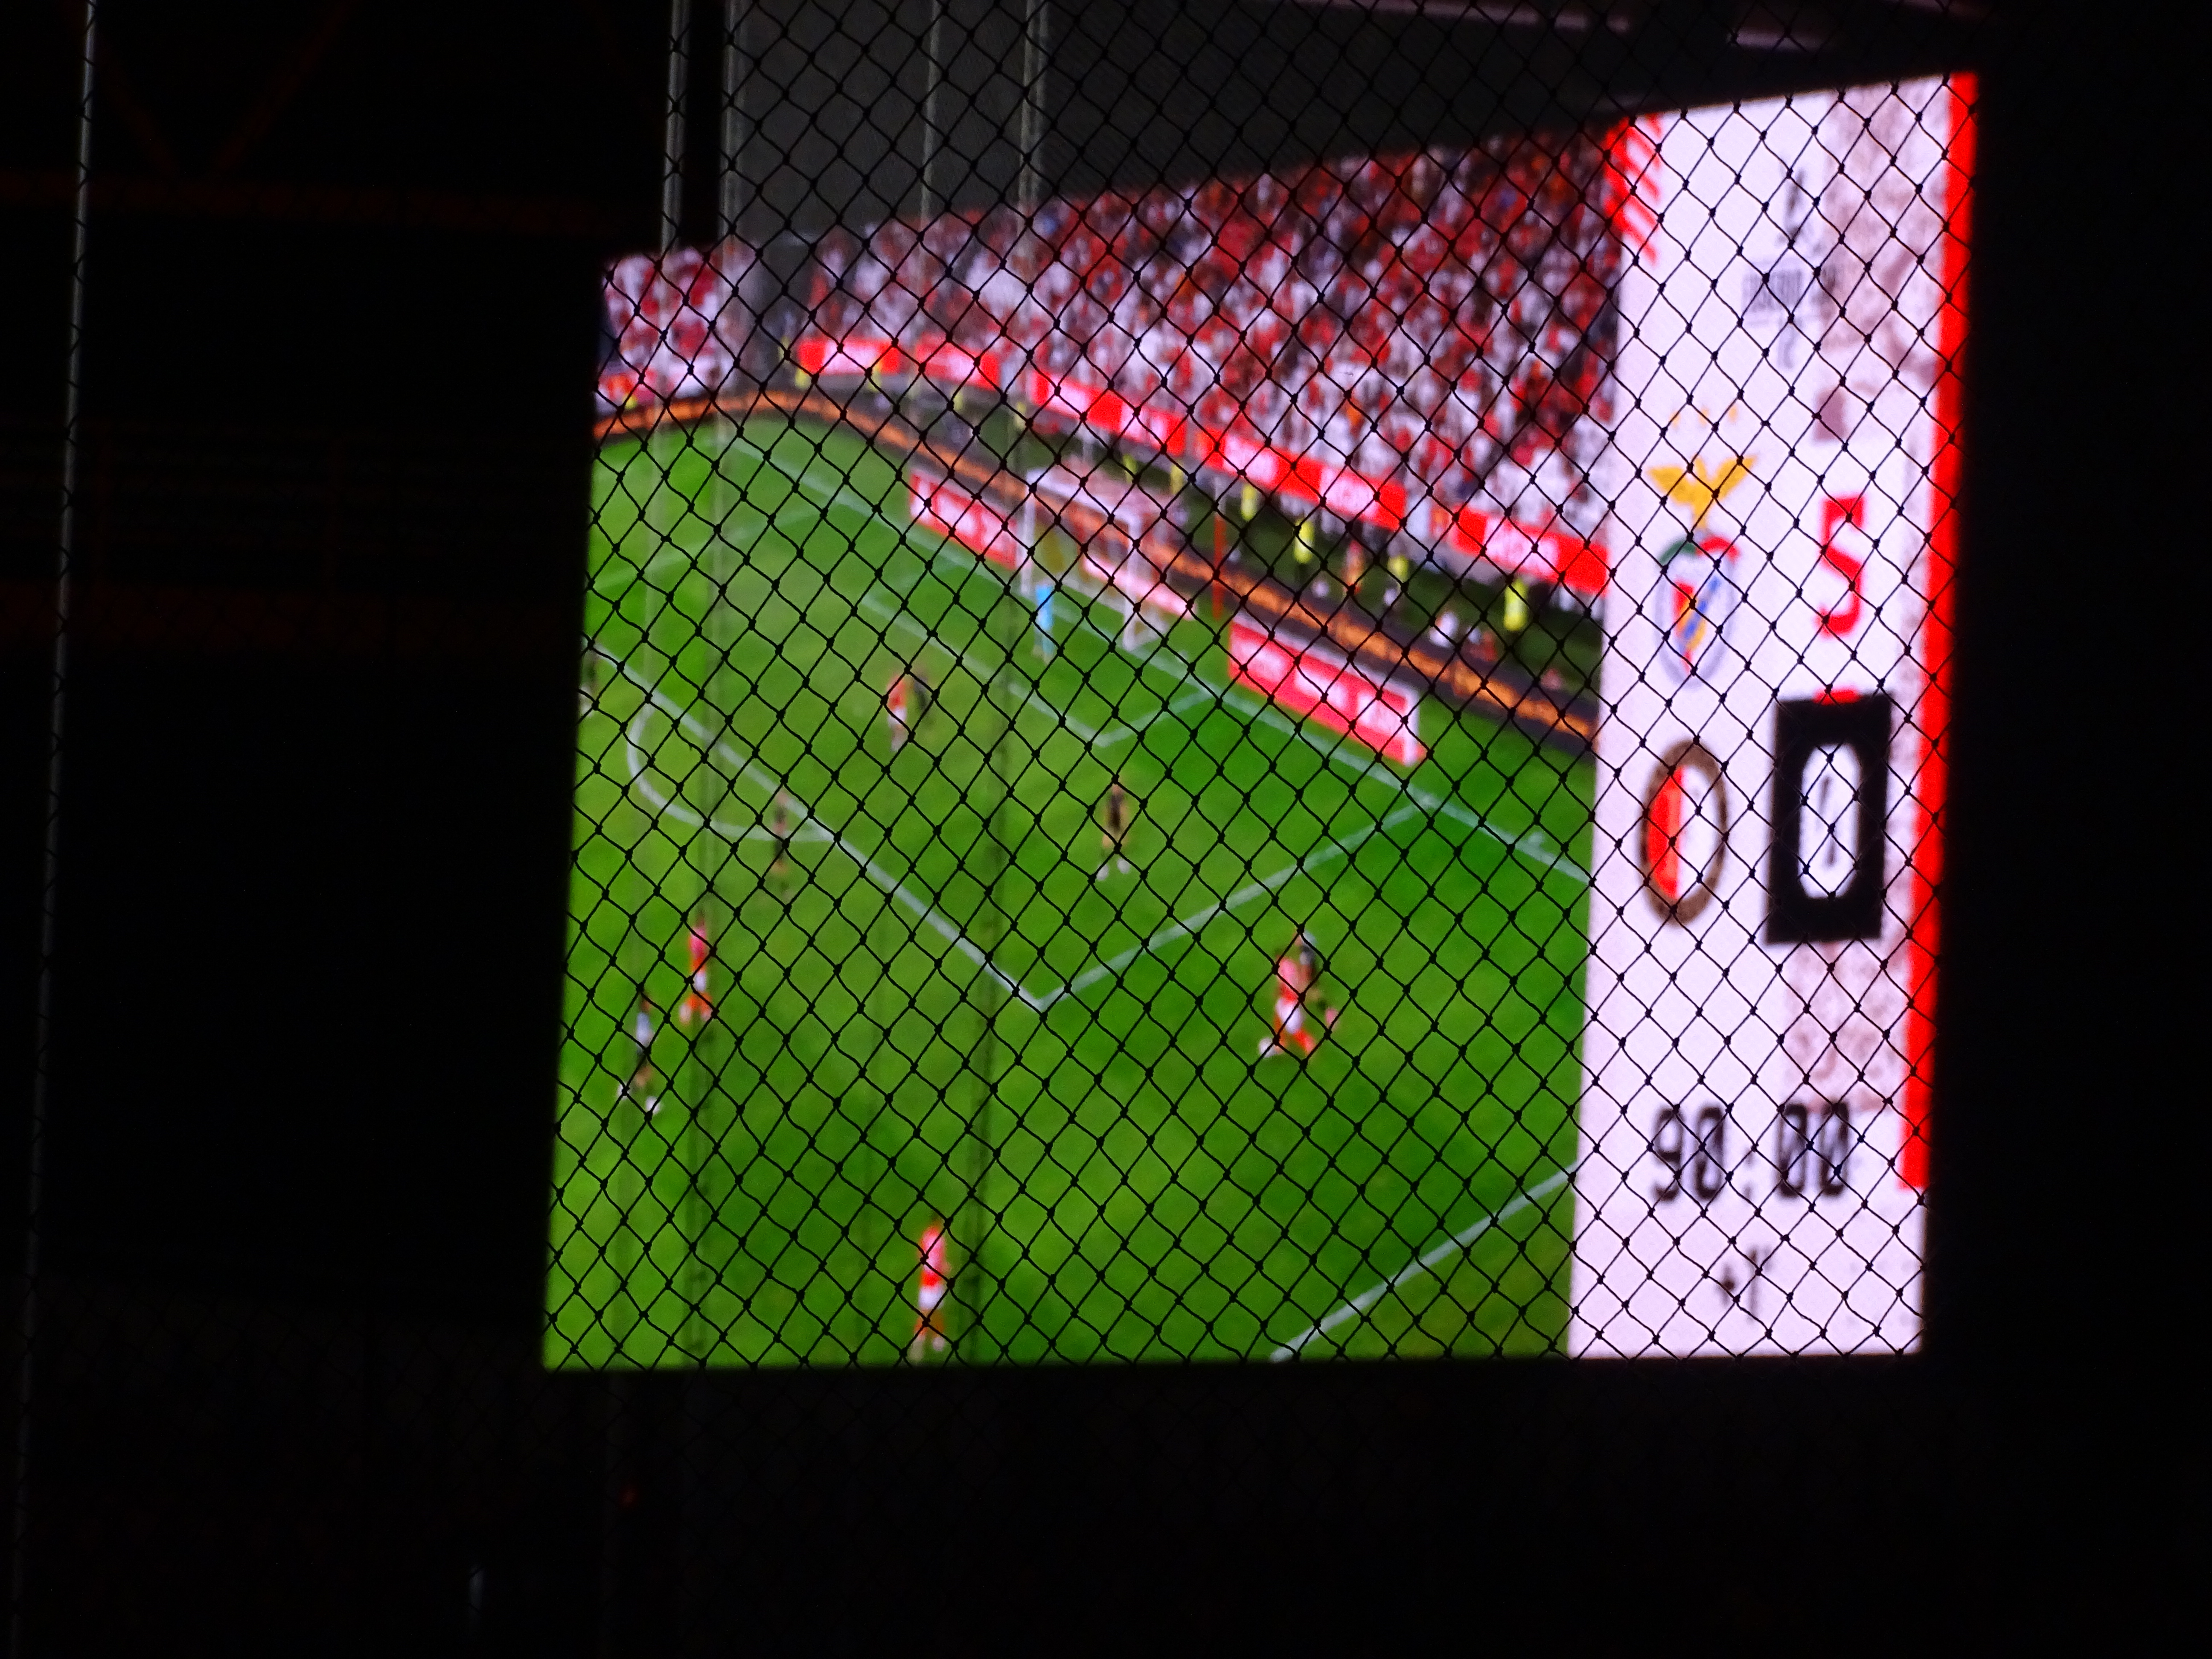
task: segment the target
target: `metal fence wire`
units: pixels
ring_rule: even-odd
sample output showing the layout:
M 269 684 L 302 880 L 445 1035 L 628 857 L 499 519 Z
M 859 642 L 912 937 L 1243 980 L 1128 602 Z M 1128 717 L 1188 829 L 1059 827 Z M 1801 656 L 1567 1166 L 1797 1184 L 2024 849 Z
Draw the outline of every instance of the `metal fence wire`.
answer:
M 2070 440 L 2027 408 L 2081 270 L 2043 245 L 2049 201 L 2149 223 L 2087 143 L 2072 52 L 1972 0 L 70 0 L 0 17 L 0 218 L 26 325 L 0 381 L 0 1024 L 13 1018 L 24 1202 L 15 1382 L 9 1651 L 601 1654 L 1127 1646 L 1127 1633 L 1578 1628 L 1603 1593 L 1699 1631 L 1931 1628 L 1973 1565 L 2063 1537 L 2050 1422 L 2013 1443 L 1994 1408 L 2065 1389 L 2051 1148 L 2082 1146 L 2130 1036 L 2027 1051 L 2022 988 L 2061 958 L 2037 898 L 2002 975 L 1990 896 L 2027 889 L 1992 850 L 2086 752 L 2054 736 L 2041 618 L 2095 519 L 2094 468 L 2033 497 Z M 1969 610 L 1955 821 L 1948 808 L 1954 581 Z M 1975 539 L 1961 544 L 1971 287 Z
M 543 1358 L 556 1370 L 1440 1356 L 1896 1353 L 1921 1341 L 1960 403 L 1976 90 L 1929 8 L 1317 1 L 1218 8 L 934 0 L 673 3 L 670 15 L 663 241 L 608 268 L 576 732 L 574 837 Z M 1804 72 L 1848 28 L 1899 41 L 1905 72 L 1846 85 Z M 1676 108 L 1653 64 L 1703 52 L 1759 91 Z

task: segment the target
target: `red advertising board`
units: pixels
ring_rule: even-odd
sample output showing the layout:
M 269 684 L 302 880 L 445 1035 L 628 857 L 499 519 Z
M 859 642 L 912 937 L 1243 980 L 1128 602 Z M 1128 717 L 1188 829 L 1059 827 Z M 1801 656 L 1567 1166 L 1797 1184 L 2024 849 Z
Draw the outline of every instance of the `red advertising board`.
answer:
M 1417 764 L 1426 754 L 1418 738 L 1419 693 L 1371 680 L 1340 657 L 1321 647 L 1286 641 L 1248 622 L 1232 621 L 1229 631 L 1229 662 L 1231 678 L 1248 684 L 1285 708 L 1351 736 L 1402 765 Z
M 1025 543 L 1000 507 L 977 497 L 954 483 L 917 471 L 908 473 L 909 515 L 917 523 L 936 530 L 1009 569 L 1018 568 Z

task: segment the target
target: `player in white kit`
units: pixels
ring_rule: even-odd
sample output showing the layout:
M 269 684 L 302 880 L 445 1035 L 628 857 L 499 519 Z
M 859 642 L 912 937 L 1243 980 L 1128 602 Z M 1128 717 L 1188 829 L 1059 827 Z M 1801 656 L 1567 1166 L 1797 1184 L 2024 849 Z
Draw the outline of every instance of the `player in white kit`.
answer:
M 652 1053 L 655 1028 L 650 999 L 641 995 L 635 1014 L 632 1030 L 635 1054 L 630 1079 L 622 1088 L 619 1097 L 635 1097 L 647 1116 L 655 1114 L 658 1105 L 658 1077 L 653 1064 Z
M 1035 647 L 1040 660 L 1049 660 L 1056 653 L 1053 635 L 1054 602 L 1058 587 L 1054 580 L 1038 568 L 1033 561 L 1026 561 L 1023 567 L 1024 591 L 1034 605 Z

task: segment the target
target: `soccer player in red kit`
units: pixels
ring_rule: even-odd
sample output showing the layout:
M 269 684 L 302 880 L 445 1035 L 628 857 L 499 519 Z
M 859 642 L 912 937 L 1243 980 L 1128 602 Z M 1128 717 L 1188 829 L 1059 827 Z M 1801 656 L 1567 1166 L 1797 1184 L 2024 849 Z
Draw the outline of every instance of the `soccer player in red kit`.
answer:
M 889 749 L 893 755 L 901 749 L 909 734 L 913 705 L 913 690 L 910 676 L 902 672 L 894 677 L 888 689 L 885 702 Z
M 1302 1058 L 1313 1053 L 1318 1037 L 1307 1025 L 1307 1005 L 1317 981 L 1320 966 L 1317 953 L 1301 928 L 1291 948 L 1277 963 L 1277 985 L 1271 1034 L 1260 1046 L 1259 1058 L 1296 1050 Z M 1323 1005 L 1320 1012 L 1324 1030 L 1333 1026 L 1339 1011 Z
M 703 1024 L 713 1014 L 708 971 L 712 951 L 704 910 L 694 915 L 688 929 L 688 945 L 690 970 L 689 987 L 678 1009 L 678 1024 L 688 1027 L 695 1019 Z
M 933 1221 L 922 1232 L 920 1241 L 921 1264 L 917 1286 L 917 1321 L 909 1355 L 917 1359 L 929 1353 L 945 1354 L 951 1346 L 945 1326 L 944 1303 L 950 1287 L 946 1268 L 946 1237 L 944 1224 Z

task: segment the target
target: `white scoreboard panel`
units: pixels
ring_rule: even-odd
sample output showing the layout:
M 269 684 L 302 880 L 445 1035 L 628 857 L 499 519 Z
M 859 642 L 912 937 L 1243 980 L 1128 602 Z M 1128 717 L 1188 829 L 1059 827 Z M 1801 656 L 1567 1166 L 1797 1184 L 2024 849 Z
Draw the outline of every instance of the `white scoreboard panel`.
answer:
M 1669 115 L 1643 124 L 1633 146 L 1649 234 L 1620 289 L 1620 412 L 1595 476 L 1612 505 L 1598 775 L 1571 1349 L 1589 1355 L 1907 1351 L 1920 1337 L 1927 1085 L 1948 634 L 1970 88 L 1935 79 Z

